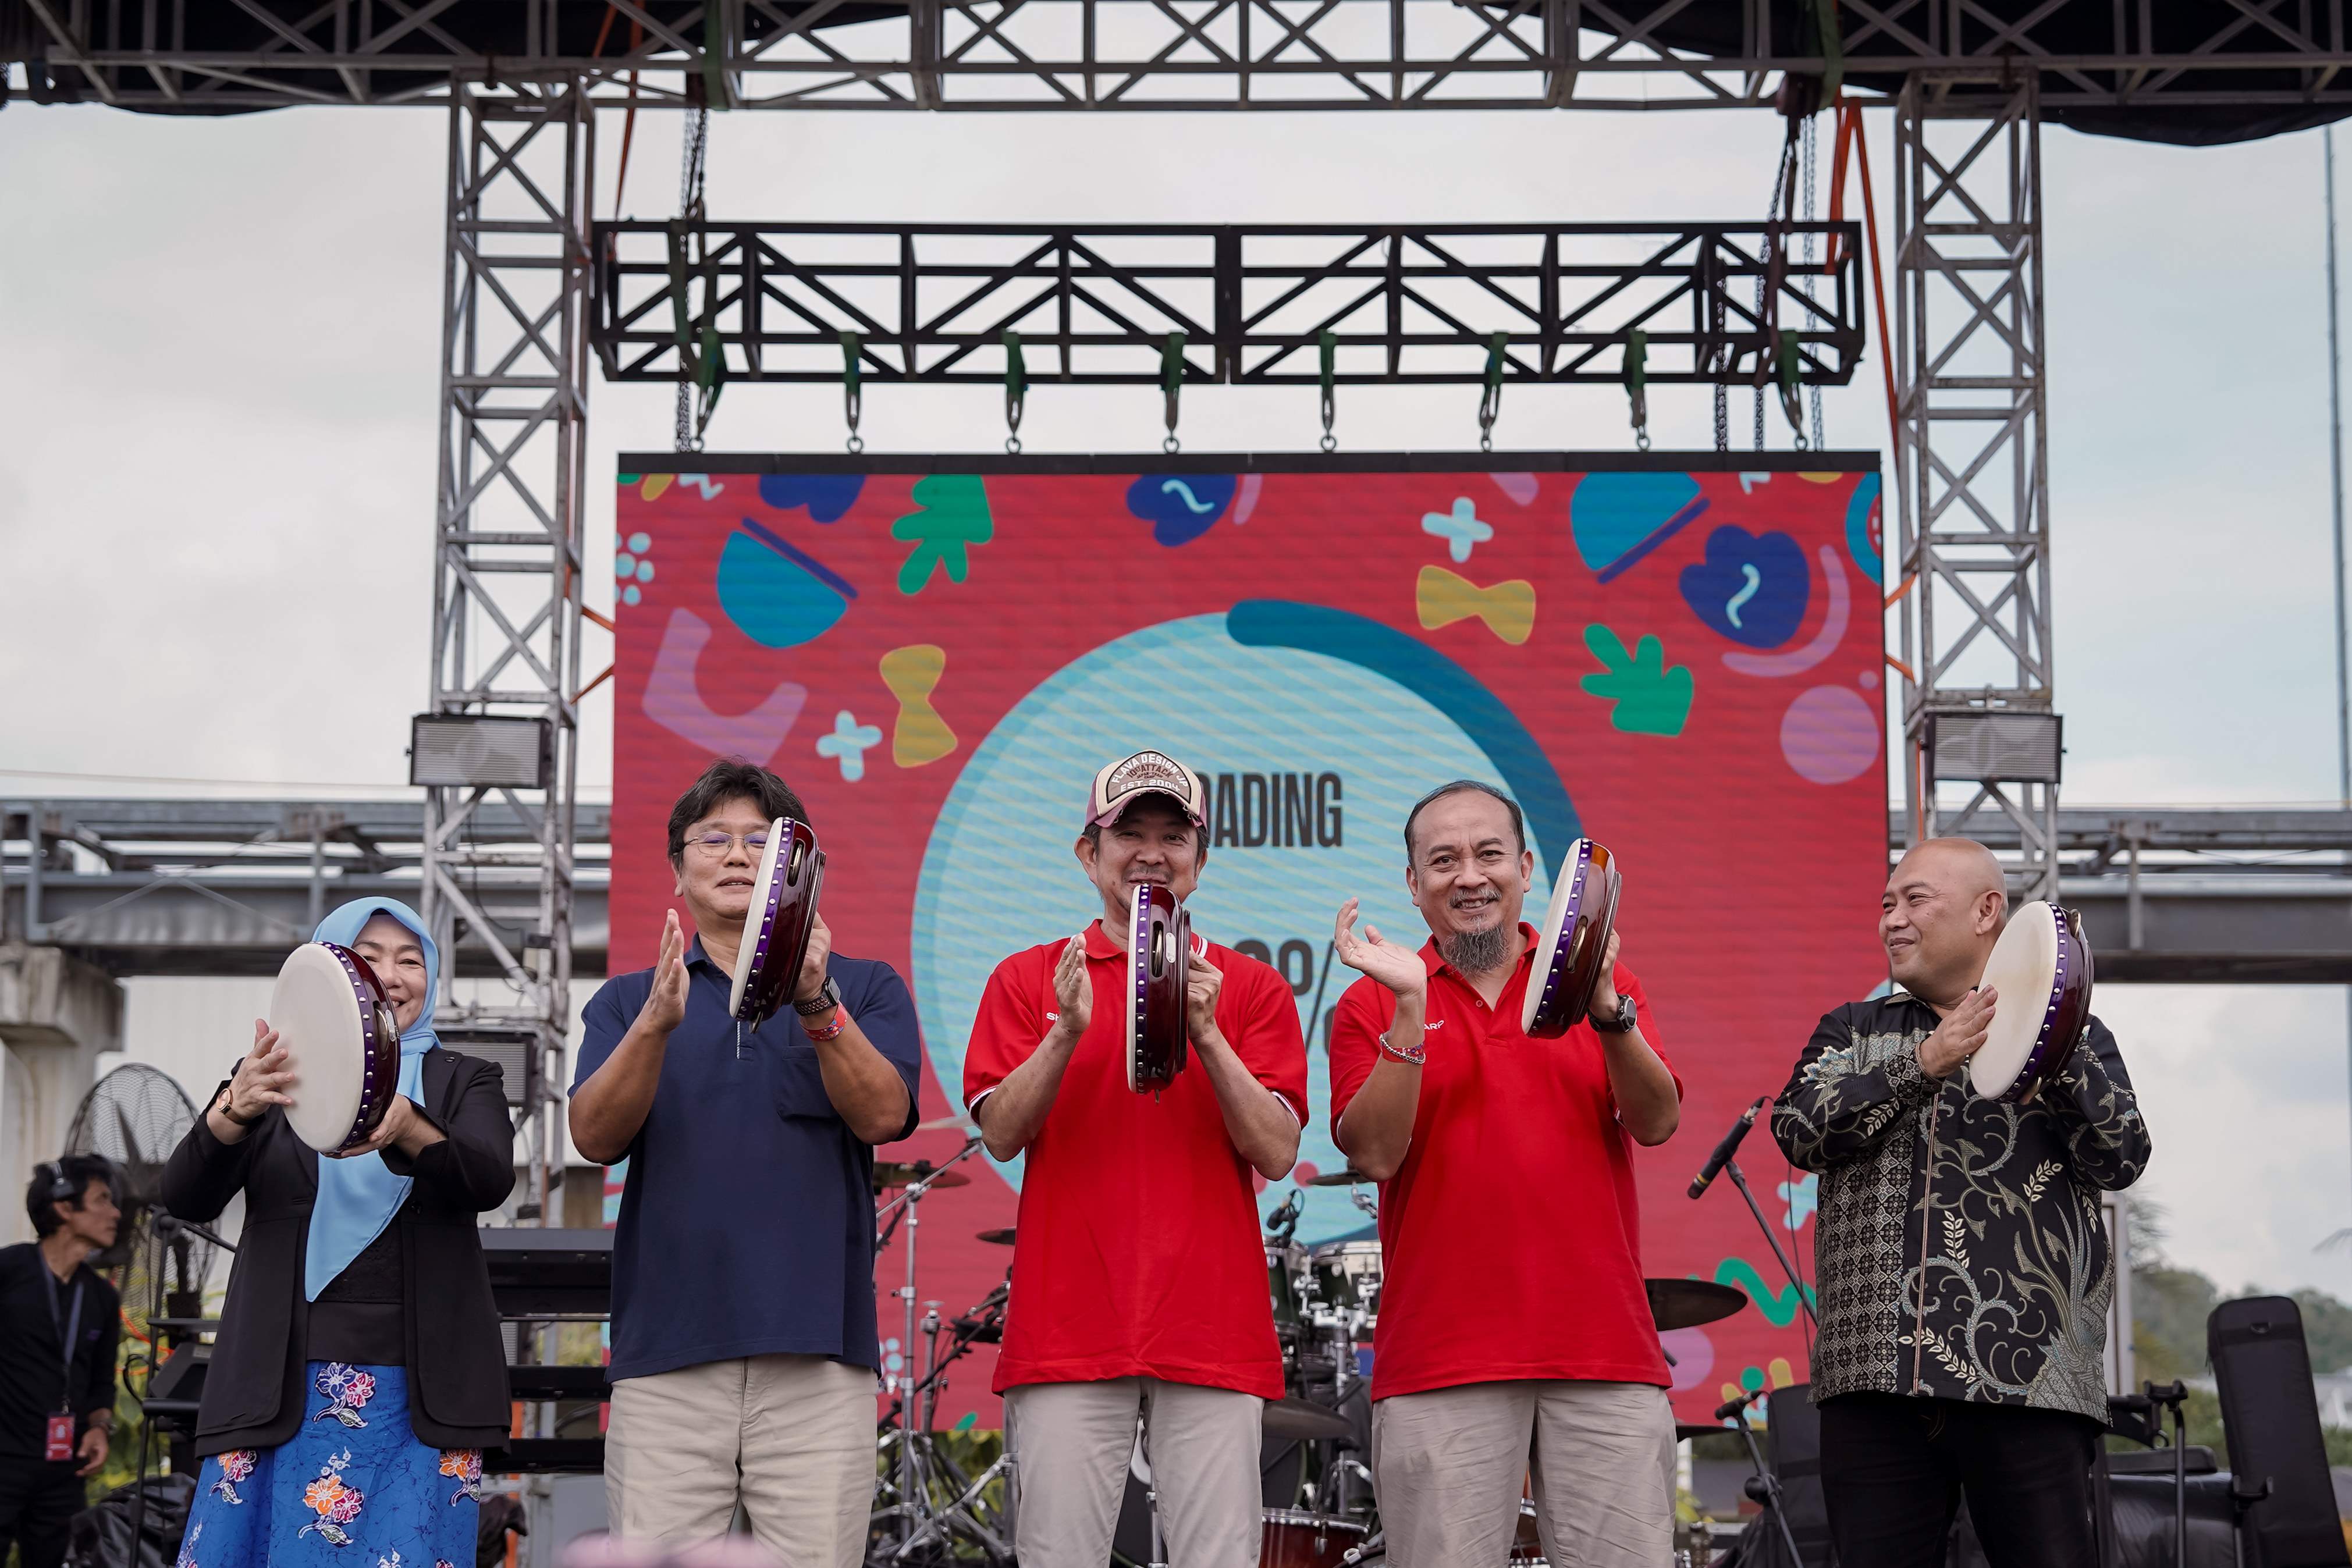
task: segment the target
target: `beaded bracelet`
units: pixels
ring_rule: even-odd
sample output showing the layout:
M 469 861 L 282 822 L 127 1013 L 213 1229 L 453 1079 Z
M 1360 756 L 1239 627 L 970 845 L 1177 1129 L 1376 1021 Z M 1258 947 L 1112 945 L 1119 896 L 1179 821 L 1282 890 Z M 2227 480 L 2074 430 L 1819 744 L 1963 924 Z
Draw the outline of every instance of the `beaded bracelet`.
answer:
M 1385 1033 L 1378 1037 L 1378 1042 L 1383 1053 L 1394 1060 L 1413 1066 L 1425 1065 L 1425 1051 L 1418 1047 L 1404 1047 L 1397 1045 Z
M 845 1012 L 836 1008 L 832 1023 L 821 1030 L 809 1030 L 808 1037 L 812 1042 L 824 1042 L 838 1037 L 843 1031 L 847 1021 Z

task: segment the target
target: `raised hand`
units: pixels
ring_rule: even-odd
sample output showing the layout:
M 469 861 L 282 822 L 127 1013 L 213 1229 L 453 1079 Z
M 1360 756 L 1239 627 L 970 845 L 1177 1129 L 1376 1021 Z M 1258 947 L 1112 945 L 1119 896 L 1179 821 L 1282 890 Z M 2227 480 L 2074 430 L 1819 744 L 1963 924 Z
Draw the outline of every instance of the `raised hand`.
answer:
M 270 1107 L 293 1103 L 289 1092 L 296 1080 L 290 1066 L 290 1053 L 280 1044 L 278 1033 L 258 1018 L 255 1024 L 255 1040 L 249 1053 L 240 1061 L 228 1087 L 226 1111 L 232 1120 L 250 1124 L 265 1114 Z
M 676 1030 L 684 1019 L 688 993 L 688 976 L 684 959 L 686 942 L 677 913 L 674 908 L 667 912 L 652 988 L 641 1010 L 640 1019 L 665 1035 Z
M 1188 1033 L 1196 1041 L 1213 1033 L 1217 1028 L 1215 1011 L 1223 983 L 1223 974 L 1200 955 L 1189 959 L 1186 979 L 1186 1012 Z
M 1054 982 L 1058 1016 L 1055 1025 L 1066 1040 L 1073 1043 L 1085 1033 L 1091 1018 L 1091 985 L 1087 970 L 1086 945 L 1082 937 L 1073 937 L 1066 942 L 1055 968 Z
M 1336 919 L 1333 941 L 1338 957 L 1350 967 L 1374 978 L 1401 998 L 1425 990 L 1428 971 L 1420 953 L 1386 940 L 1374 926 L 1367 925 L 1360 936 L 1356 929 L 1360 900 L 1351 898 L 1342 905 Z
M 1603 960 L 1595 981 L 1588 1010 L 1590 1016 L 1603 1019 L 1612 1019 L 1617 1011 L 1620 998 L 1613 983 L 1614 969 L 1618 961 L 1621 941 L 1620 933 L 1612 927 L 1604 952 Z
M 1932 1033 L 1920 1042 L 1916 1055 L 1923 1072 L 1938 1079 L 1969 1061 L 1985 1042 L 1999 998 L 1994 988 L 1980 987 L 1966 994 Z
M 830 952 L 830 931 L 820 914 L 816 918 L 793 993 L 795 1003 L 813 1001 L 824 986 Z

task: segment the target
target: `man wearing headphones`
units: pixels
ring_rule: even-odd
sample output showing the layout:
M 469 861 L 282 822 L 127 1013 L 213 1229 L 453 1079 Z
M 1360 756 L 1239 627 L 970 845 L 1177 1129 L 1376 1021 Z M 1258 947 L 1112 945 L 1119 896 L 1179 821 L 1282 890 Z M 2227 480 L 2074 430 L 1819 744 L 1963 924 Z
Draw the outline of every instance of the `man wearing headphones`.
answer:
M 86 1258 L 114 1244 L 119 1219 L 108 1163 L 92 1155 L 70 1155 L 37 1167 L 26 1196 L 26 1211 L 40 1239 L 0 1249 L 0 1558 L 13 1540 L 24 1568 L 59 1568 L 67 1550 L 68 1521 L 84 1507 L 84 1480 L 105 1462 L 115 1396 L 120 1315 L 118 1292 L 86 1264 Z

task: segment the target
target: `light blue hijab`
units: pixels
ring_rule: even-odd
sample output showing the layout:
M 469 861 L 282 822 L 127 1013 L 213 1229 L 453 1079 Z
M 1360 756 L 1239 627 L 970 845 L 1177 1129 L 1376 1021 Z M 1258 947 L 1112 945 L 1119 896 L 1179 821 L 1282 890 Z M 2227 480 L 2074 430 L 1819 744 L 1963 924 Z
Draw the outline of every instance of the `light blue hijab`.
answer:
M 315 1301 L 324 1288 L 383 1233 L 409 1193 L 414 1179 L 391 1173 L 379 1152 L 341 1159 L 320 1156 L 317 1163 L 317 1196 L 309 1227 L 305 1277 L 305 1300 Z M 439 1044 L 431 1026 L 439 982 L 439 956 L 420 915 L 407 904 L 389 898 L 371 897 L 348 902 L 330 913 L 316 928 L 313 940 L 350 946 L 375 914 L 388 914 L 419 938 L 428 977 L 424 1008 L 400 1040 L 399 1092 L 421 1103 L 423 1059 Z

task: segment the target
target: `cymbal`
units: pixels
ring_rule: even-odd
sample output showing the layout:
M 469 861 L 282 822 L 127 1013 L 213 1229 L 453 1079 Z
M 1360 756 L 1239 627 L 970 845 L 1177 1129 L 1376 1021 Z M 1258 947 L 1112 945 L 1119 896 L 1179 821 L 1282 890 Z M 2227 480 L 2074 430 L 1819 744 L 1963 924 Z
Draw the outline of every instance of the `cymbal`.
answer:
M 1351 1168 L 1338 1171 L 1319 1173 L 1300 1185 L 1314 1186 L 1331 1186 L 1348 1185 L 1377 1185 L 1375 1178 Z
M 1015 1238 L 1015 1228 L 1008 1227 L 985 1229 L 976 1232 L 976 1239 L 985 1243 L 1006 1245 L 1013 1244 Z
M 1265 1437 L 1287 1439 L 1322 1439 L 1352 1436 L 1353 1423 L 1335 1410 L 1297 1398 L 1287 1397 L 1265 1403 L 1262 1417 L 1262 1429 Z
M 873 1166 L 872 1184 L 877 1188 L 908 1186 L 929 1177 L 930 1188 L 945 1188 L 969 1185 L 971 1178 L 961 1173 L 950 1170 L 938 1170 L 925 1162 L 877 1162 Z
M 1735 1428 L 1718 1425 L 1677 1422 L 1675 1428 L 1677 1442 L 1701 1437 L 1721 1436 L 1734 1432 Z
M 1732 1316 L 1750 1304 L 1747 1293 L 1734 1287 L 1690 1279 L 1651 1279 L 1643 1281 L 1656 1328 L 1663 1331 L 1695 1327 Z

